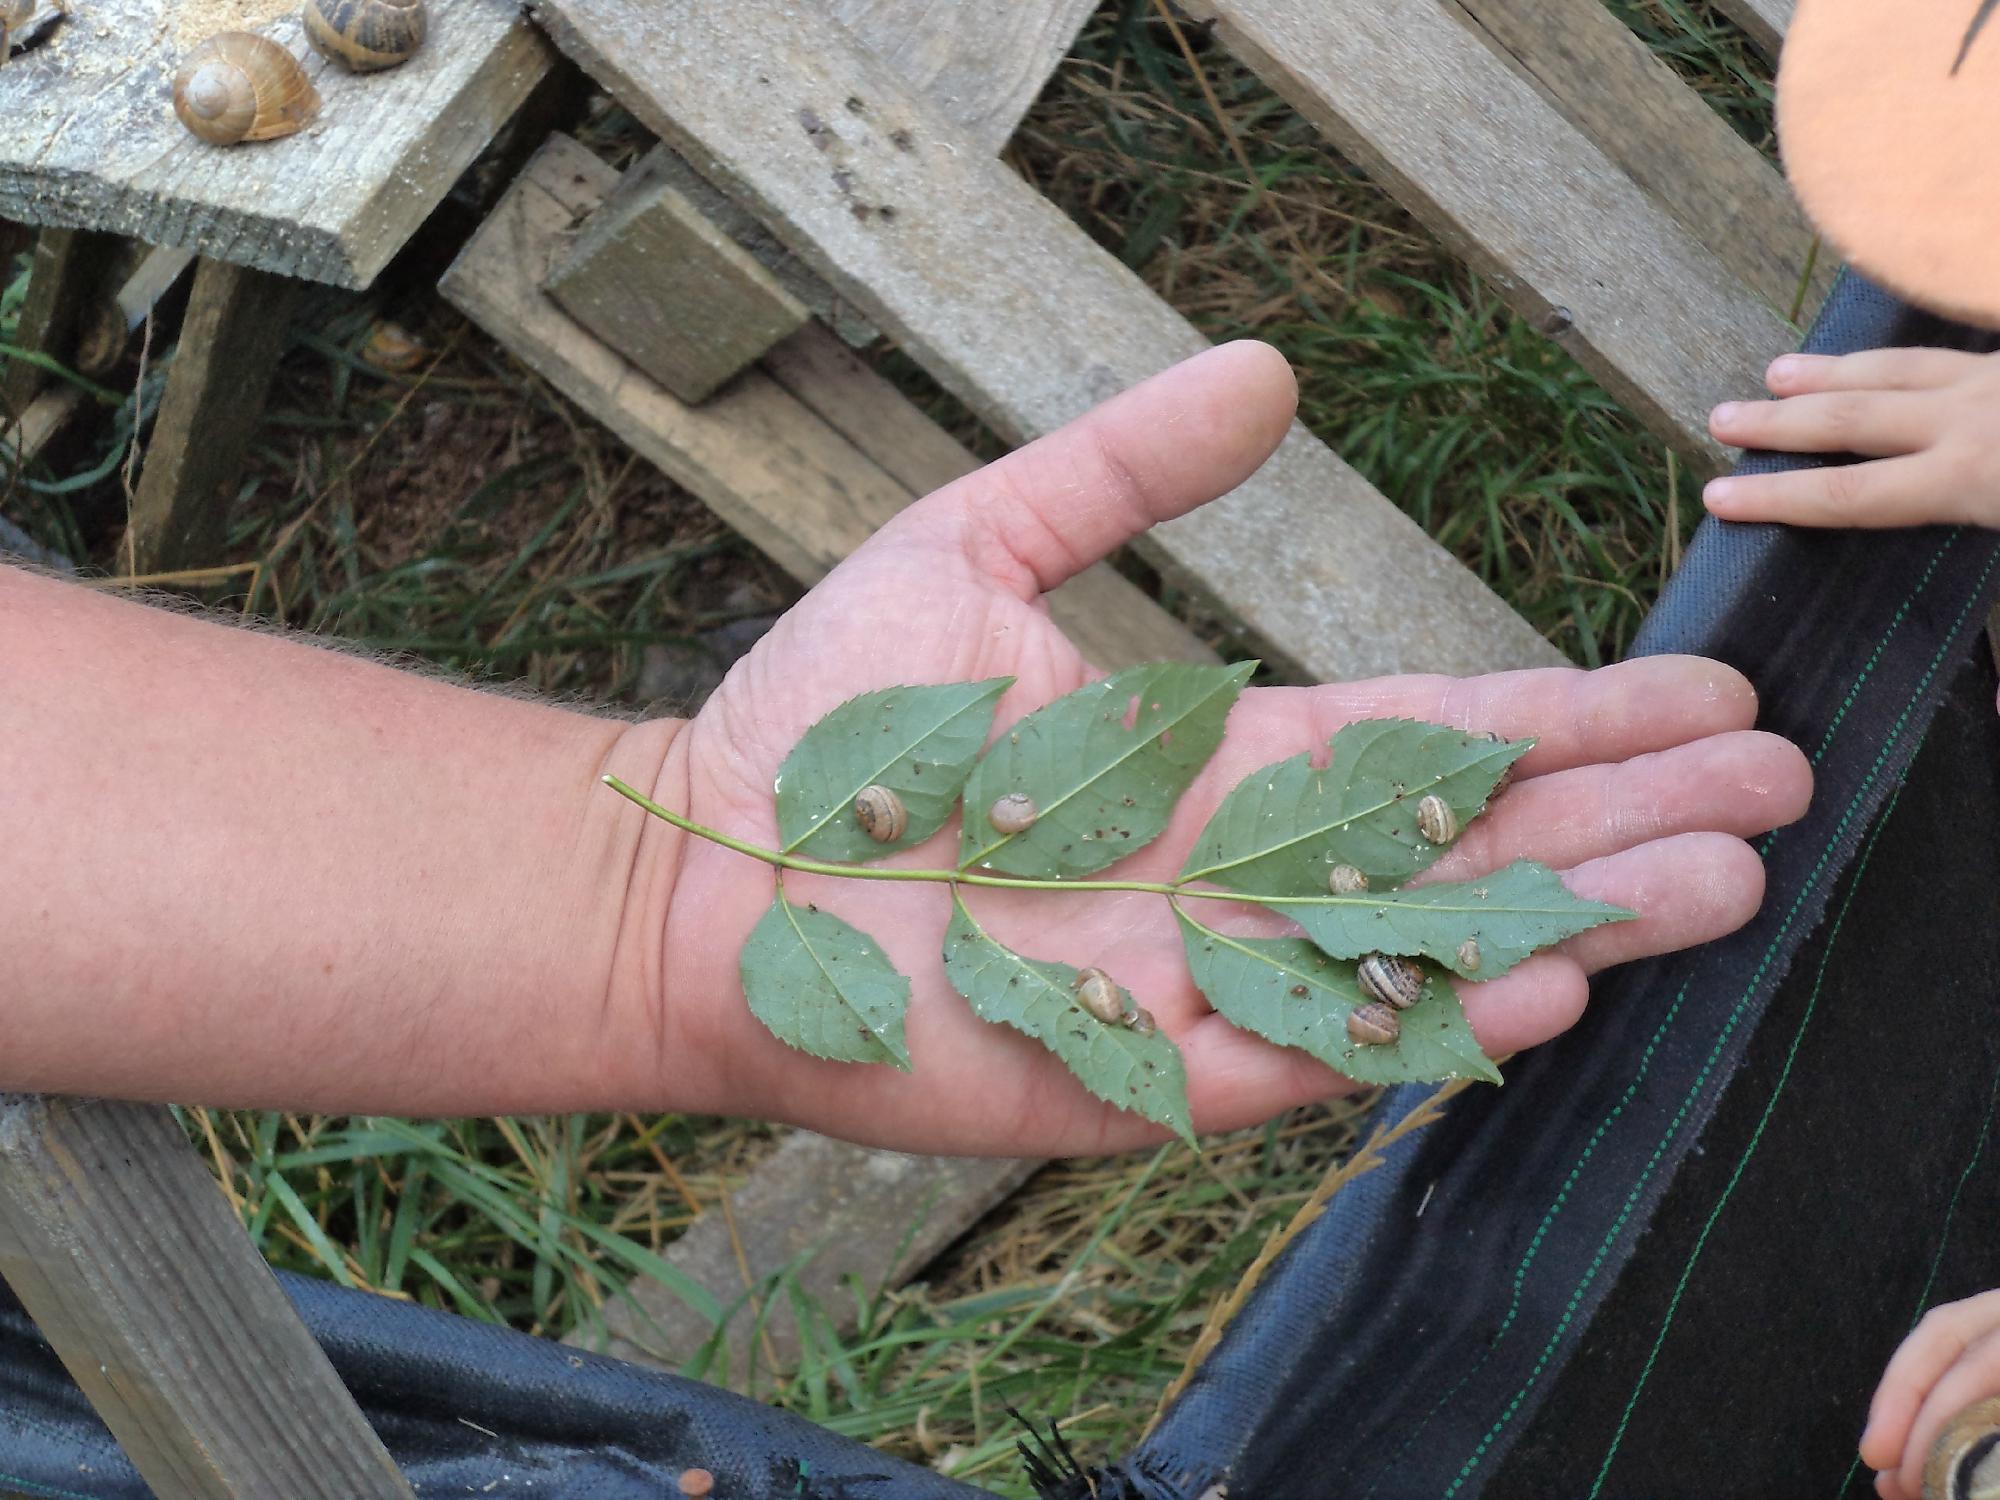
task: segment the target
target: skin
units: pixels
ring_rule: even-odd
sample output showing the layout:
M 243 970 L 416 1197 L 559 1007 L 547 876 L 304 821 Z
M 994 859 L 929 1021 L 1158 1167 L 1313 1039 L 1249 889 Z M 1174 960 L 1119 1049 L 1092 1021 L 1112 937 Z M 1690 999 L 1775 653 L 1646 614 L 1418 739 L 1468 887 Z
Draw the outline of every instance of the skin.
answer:
M 1862 1460 L 1877 1470 L 1876 1489 L 1882 1500 L 1922 1500 L 1922 1470 L 1932 1445 L 1946 1425 L 1964 1408 L 2000 1393 L 2000 1289 L 1938 1307 L 1927 1313 L 1891 1359 L 1874 1397 L 1860 1448 Z
M 742 941 L 772 898 L 772 871 L 648 817 L 597 783 L 609 771 L 703 823 L 768 846 L 776 840 L 771 788 L 779 762 L 810 723 L 855 693 L 896 683 L 1015 676 L 998 714 L 1002 725 L 1095 675 L 1049 619 L 1040 595 L 1145 529 L 1230 490 L 1266 458 L 1290 424 L 1296 390 L 1281 356 L 1250 342 L 1205 352 L 905 511 L 815 588 L 736 669 L 694 720 L 625 725 L 426 679 L 293 642 L 152 610 L 101 592 L 0 568 L 0 791 L 11 854 L 0 866 L 0 1087 L 333 1112 L 486 1113 L 631 1108 L 737 1113 L 791 1121 L 867 1143 L 936 1152 L 1093 1153 L 1157 1140 L 1156 1128 L 1091 1099 L 1035 1042 L 975 1019 L 940 970 L 948 890 L 787 877 L 790 896 L 824 904 L 872 933 L 914 984 L 906 1032 L 916 1072 L 825 1063 L 779 1044 L 746 1011 L 735 970 Z M 1555 1036 L 1583 1012 L 1590 972 L 1731 932 L 1758 907 L 1762 868 L 1745 840 L 1799 816 L 1811 791 L 1807 762 L 1785 741 L 1752 730 L 1756 701 L 1741 676 L 1711 661 L 1664 657 L 1605 669 L 1397 679 L 1244 693 L 1222 747 L 1158 842 L 1106 873 L 1158 880 L 1178 867 L 1216 802 L 1237 779 L 1360 718 L 1404 714 L 1539 740 L 1518 781 L 1436 869 L 1455 879 L 1525 856 L 1553 863 L 1578 893 L 1637 909 L 1640 920 L 1594 931 L 1463 995 L 1482 1044 L 1500 1054 Z M 1033 955 L 1101 965 L 1132 990 L 1185 1052 L 1196 1127 L 1230 1129 L 1350 1087 L 1319 1065 L 1222 1024 L 1189 983 L 1167 904 L 1153 895 L 1050 898 L 980 890 L 970 900 L 989 930 Z M 950 864 L 950 828 L 907 862 Z

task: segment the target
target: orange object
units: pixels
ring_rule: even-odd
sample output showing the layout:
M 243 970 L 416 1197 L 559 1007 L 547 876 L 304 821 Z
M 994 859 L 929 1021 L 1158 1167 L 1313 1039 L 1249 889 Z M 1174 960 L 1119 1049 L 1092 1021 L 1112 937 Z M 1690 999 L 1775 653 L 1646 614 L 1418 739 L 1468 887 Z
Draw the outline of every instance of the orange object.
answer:
M 1863 274 L 1905 299 L 1961 320 L 2000 328 L 2000 203 L 1991 164 L 2000 118 L 2000 0 L 1925 0 L 1913 5 L 1881 0 L 1801 0 L 1784 42 L 1778 77 L 1777 123 L 1784 166 L 1803 207 L 1830 244 Z
M 676 1485 L 682 1495 L 690 1497 L 705 1497 L 710 1495 L 714 1487 L 714 1478 L 710 1471 L 700 1468 L 691 1468 L 682 1472 Z

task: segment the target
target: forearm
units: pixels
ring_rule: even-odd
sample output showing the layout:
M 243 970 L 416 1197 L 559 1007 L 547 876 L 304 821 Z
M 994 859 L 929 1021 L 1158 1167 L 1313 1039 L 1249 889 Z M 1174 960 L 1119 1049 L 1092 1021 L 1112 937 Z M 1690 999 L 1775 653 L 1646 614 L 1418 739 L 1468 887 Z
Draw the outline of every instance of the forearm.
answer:
M 0 1072 L 0 1088 L 338 1111 L 485 1113 L 575 1108 L 649 1099 L 658 1074 L 657 953 L 643 953 L 646 914 L 663 908 L 676 854 L 670 833 L 599 786 L 604 771 L 653 786 L 678 726 L 671 720 L 631 726 L 432 680 L 286 639 L 223 627 L 0 566 Z

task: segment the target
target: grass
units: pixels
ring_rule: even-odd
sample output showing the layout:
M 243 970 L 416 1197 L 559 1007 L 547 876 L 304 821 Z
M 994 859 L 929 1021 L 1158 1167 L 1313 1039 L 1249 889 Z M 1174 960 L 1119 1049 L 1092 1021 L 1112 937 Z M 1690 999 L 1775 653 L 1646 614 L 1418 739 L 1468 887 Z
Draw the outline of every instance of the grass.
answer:
M 1210 335 L 1267 338 L 1294 362 L 1307 423 L 1566 651 L 1585 663 L 1615 658 L 1673 567 L 1697 513 L 1693 485 L 1645 429 L 1199 31 L 1135 0 L 1101 9 L 1008 150 L 1010 163 Z M 795 588 L 703 510 L 439 303 L 425 285 L 392 276 L 368 297 L 316 295 L 301 314 L 222 549 L 206 570 L 166 581 L 221 605 L 487 677 L 632 711 L 681 692 L 661 653 L 699 651 L 785 607 Z M 1050 1165 L 909 1288 L 854 1287 L 849 1309 L 803 1307 L 805 1362 L 791 1374 L 706 1369 L 841 1431 L 1010 1494 L 1027 1494 L 1005 1405 L 1056 1419 L 1084 1459 L 1112 1457 L 1135 1440 L 1195 1345 L 1210 1311 L 1356 1143 L 1356 1108 L 1340 1104 L 1187 1149 Z M 659 1252 L 755 1165 L 773 1134 L 749 1123 L 632 1115 L 419 1122 L 187 1111 L 188 1127 L 273 1263 L 549 1336 L 590 1328 L 629 1279 L 673 1279 Z M 71 556 L 108 568 L 127 497 L 121 480 L 135 409 L 129 394 L 50 468 L 0 478 L 0 513 Z M 1725 21 L 1692 0 L 1612 0 L 1614 8 L 1747 139 L 1769 150 L 1769 73 Z M 905 360 L 890 352 L 881 365 L 982 452 L 994 442 Z M 394 318 L 426 347 L 414 370 L 386 374 L 363 358 L 374 327 Z M 638 137 L 615 108 L 589 127 L 607 156 L 630 155 Z M 23 279 L 0 289 L 0 343 L 10 339 Z M 167 367 L 161 350 L 136 403 L 142 418 Z M 782 1276 L 754 1290 L 763 1305 L 798 1297 Z M 131 364 L 106 381 L 133 389 Z

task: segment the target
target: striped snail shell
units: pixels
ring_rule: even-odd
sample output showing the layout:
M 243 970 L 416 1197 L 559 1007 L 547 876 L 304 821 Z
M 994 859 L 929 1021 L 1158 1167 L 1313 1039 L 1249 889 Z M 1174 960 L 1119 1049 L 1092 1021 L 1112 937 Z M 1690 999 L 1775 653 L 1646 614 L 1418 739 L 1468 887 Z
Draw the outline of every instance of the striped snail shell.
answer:
M 1120 1024 L 1126 1020 L 1123 998 L 1116 983 L 1104 970 L 1092 967 L 1079 971 L 1072 983 L 1078 1002 L 1093 1017 L 1107 1024 Z
M 173 85 L 174 108 L 183 125 L 197 136 L 216 145 L 270 139 L 293 134 L 313 119 L 321 99 L 295 58 L 282 46 L 252 32 L 228 31 L 208 38 L 187 55 Z
M 308 39 L 315 50 L 330 60 L 356 72 L 380 71 L 399 65 L 421 48 L 427 33 L 427 14 L 424 0 L 307 0 L 302 15 Z
M 1414 1006 L 1421 997 L 1425 981 L 1422 970 L 1410 960 L 1377 952 L 1362 959 L 1357 969 L 1357 985 L 1369 999 L 1400 1010 Z
M 1417 803 L 1416 818 L 1418 831 L 1426 841 L 1435 845 L 1445 845 L 1455 840 L 1460 830 L 1456 814 L 1447 802 L 1435 794 L 1427 794 Z
M 858 823 L 869 836 L 879 843 L 891 843 L 901 838 L 907 827 L 907 811 L 899 796 L 888 788 L 878 785 L 868 785 L 855 797 L 854 810 Z
M 1362 1006 L 1350 1013 L 1346 1022 L 1346 1031 L 1350 1040 L 1360 1045 L 1381 1045 L 1395 1042 L 1400 1034 L 1400 1019 L 1395 1010 L 1383 1004 L 1371 1003 Z
M 1477 972 L 1483 960 L 1478 940 L 1474 937 L 1467 939 L 1458 946 L 1456 956 L 1459 967 L 1468 973 Z
M 1006 794 L 996 799 L 989 810 L 988 817 L 991 827 L 1007 836 L 1023 832 L 1034 825 L 1039 815 L 1034 800 L 1024 793 L 1015 792 Z
M 1355 894 L 1367 890 L 1369 885 L 1368 877 L 1355 866 L 1343 863 L 1333 866 L 1328 875 L 1328 885 L 1331 892 L 1337 895 Z
M 1124 1023 L 1135 1035 L 1145 1037 L 1153 1035 L 1158 1028 L 1149 1011 L 1141 1007 L 1136 1007 L 1124 1017 Z

